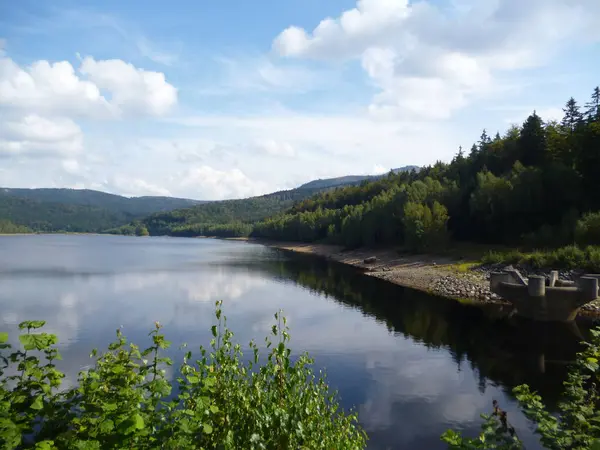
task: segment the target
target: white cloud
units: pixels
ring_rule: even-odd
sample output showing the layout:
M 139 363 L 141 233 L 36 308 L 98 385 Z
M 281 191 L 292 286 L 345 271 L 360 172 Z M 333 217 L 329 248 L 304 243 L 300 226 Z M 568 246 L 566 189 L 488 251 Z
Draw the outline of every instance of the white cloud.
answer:
M 124 175 L 113 175 L 105 184 L 105 189 L 112 192 L 116 192 L 122 195 L 131 197 L 136 196 L 154 195 L 159 196 L 172 196 L 171 192 L 167 189 L 139 178 L 134 178 Z
M 44 60 L 36 61 L 28 67 L 22 68 L 11 59 L 0 55 L 0 105 L 2 105 L 32 113 L 60 114 L 72 116 L 107 117 L 128 113 L 140 115 L 164 115 L 177 103 L 177 89 L 167 82 L 163 73 L 142 70 L 121 60 L 97 61 L 89 56 L 83 60 L 78 74 L 69 61 L 51 62 Z M 101 90 L 107 91 L 110 100 L 106 98 Z M 86 80 L 80 75 L 87 76 Z
M 0 122 L 0 156 L 67 156 L 77 154 L 83 150 L 83 135 L 79 126 L 71 120 L 66 118 L 55 118 L 51 119 L 32 114 L 17 120 L 9 120 L 4 123 Z
M 206 199 L 217 199 L 244 198 L 264 194 L 270 192 L 269 186 L 264 182 L 252 180 L 247 176 L 240 169 L 236 168 L 228 170 L 219 170 L 206 165 L 200 165 L 202 166 L 192 167 L 179 174 L 173 181 L 177 180 L 178 189 L 183 189 L 187 192 L 194 192 L 193 198 Z
M 273 41 L 273 47 L 281 56 L 315 59 L 361 60 L 363 68 L 380 91 L 373 99 L 368 110 L 380 117 L 421 117 L 431 119 L 448 118 L 454 111 L 467 105 L 471 100 L 490 94 L 497 85 L 496 77 L 500 72 L 539 66 L 547 61 L 553 53 L 561 51 L 564 45 L 575 41 L 600 39 L 600 3 L 595 0 L 531 0 L 524 3 L 520 0 L 461 1 L 461 8 L 440 8 L 429 2 L 410 3 L 406 0 L 359 0 L 355 8 L 344 12 L 336 19 L 329 18 L 322 20 L 312 32 L 296 27 L 287 28 Z
M 99 88 L 93 83 L 79 78 L 71 64 L 66 61 L 51 63 L 44 60 L 36 61 L 30 66 L 23 69 L 9 58 L 0 58 L 0 104 L 32 112 L 45 112 L 90 115 L 107 114 L 111 112 L 110 104 L 101 94 Z
M 166 114 L 177 102 L 177 89 L 167 82 L 163 73 L 137 69 L 133 65 L 117 59 L 101 61 L 97 61 L 91 57 L 85 57 L 82 62 L 80 72 L 85 75 L 100 88 L 108 90 L 111 94 L 111 104 L 123 111 L 139 114 L 148 114 L 158 116 Z

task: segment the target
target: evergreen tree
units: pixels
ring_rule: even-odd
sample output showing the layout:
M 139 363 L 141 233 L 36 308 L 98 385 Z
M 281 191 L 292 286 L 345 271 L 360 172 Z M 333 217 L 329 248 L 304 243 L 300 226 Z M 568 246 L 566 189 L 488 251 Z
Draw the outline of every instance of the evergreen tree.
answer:
M 535 112 L 526 119 L 520 132 L 519 138 L 517 143 L 519 159 L 525 166 L 536 165 L 543 165 L 547 158 L 547 146 L 545 132 L 541 118 Z
M 567 102 L 563 111 L 565 114 L 561 123 L 561 124 L 567 131 L 573 132 L 582 124 L 583 120 L 583 116 L 580 111 L 580 109 L 575 99 L 572 96 Z
M 593 122 L 600 121 L 600 87 L 596 86 L 594 90 L 591 97 L 590 102 L 586 103 L 585 108 L 586 106 L 585 117 L 589 122 Z

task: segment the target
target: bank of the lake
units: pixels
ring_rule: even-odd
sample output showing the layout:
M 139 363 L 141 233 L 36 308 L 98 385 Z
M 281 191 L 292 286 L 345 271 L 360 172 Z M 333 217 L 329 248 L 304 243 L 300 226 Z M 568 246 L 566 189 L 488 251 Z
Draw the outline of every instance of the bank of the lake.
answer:
M 340 245 L 272 241 L 250 238 L 234 238 L 231 240 L 242 240 L 294 253 L 307 254 L 357 268 L 366 275 L 374 277 L 405 287 L 463 302 L 505 305 L 509 304 L 496 295 L 490 292 L 489 283 L 489 273 L 500 268 L 491 266 L 482 266 L 476 262 L 469 262 L 457 256 L 448 255 L 411 254 L 403 253 L 394 248 L 363 248 L 348 250 Z M 581 307 L 580 315 L 596 317 L 600 315 L 600 300 Z M 570 273 L 563 270 L 561 277 L 568 278 Z M 373 263 L 364 263 L 369 258 L 375 258 Z

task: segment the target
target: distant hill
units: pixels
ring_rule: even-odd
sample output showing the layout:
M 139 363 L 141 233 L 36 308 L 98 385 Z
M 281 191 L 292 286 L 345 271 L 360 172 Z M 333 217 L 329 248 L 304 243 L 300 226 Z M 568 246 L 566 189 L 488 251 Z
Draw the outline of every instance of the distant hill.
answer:
M 216 201 L 202 201 L 178 198 L 149 196 L 130 198 L 93 190 L 61 189 L 50 188 L 30 189 L 0 188 L 0 220 L 9 221 L 16 226 L 24 226 L 34 231 L 54 232 L 58 231 L 91 232 L 105 231 L 130 234 L 144 226 L 152 235 L 173 234 L 174 230 L 193 227 L 235 223 L 248 224 L 273 216 L 290 208 L 294 204 L 321 192 L 383 178 L 388 174 L 369 176 L 348 176 L 322 180 L 315 180 L 294 189 L 243 199 Z M 400 172 L 418 169 L 415 165 L 392 170 Z
M 48 202 L 104 208 L 114 211 L 124 212 L 138 216 L 145 215 L 161 211 L 167 211 L 196 205 L 204 201 L 169 197 L 154 196 L 126 197 L 94 190 L 84 189 L 49 188 L 32 189 L 12 188 L 0 188 L 0 193 L 41 202 Z
M 5 219 L 17 225 L 25 226 L 35 231 L 51 232 L 55 231 L 96 232 L 111 228 L 117 227 L 156 212 L 164 212 L 195 205 L 202 202 L 194 200 L 165 197 L 139 197 L 129 198 L 117 195 L 91 190 L 61 189 L 22 189 L 0 188 L 0 219 Z
M 209 202 L 188 208 L 175 210 L 170 212 L 152 214 L 142 221 L 152 235 L 171 234 L 173 229 L 194 224 L 219 224 L 237 222 L 251 223 L 279 213 L 289 208 L 294 204 L 324 190 L 317 188 L 297 188 L 286 191 L 282 191 L 250 198 Z
M 387 176 L 387 173 L 379 175 L 354 175 L 325 179 L 320 179 L 311 181 L 300 186 L 299 189 L 320 189 L 338 187 L 359 184 L 365 181 L 377 179 Z M 411 165 L 391 170 L 395 173 L 413 171 L 414 170 L 418 171 L 420 167 Z

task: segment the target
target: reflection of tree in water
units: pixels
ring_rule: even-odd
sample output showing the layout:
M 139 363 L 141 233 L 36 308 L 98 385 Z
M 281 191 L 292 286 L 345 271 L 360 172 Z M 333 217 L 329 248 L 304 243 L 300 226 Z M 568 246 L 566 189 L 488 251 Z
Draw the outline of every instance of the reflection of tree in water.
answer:
M 580 322 L 576 324 L 540 323 L 528 321 L 514 317 L 510 318 L 498 306 L 490 305 L 483 307 L 462 304 L 391 284 L 372 277 L 360 276 L 354 269 L 303 255 L 292 255 L 288 258 L 275 259 L 258 265 L 250 264 L 249 269 L 264 271 L 282 280 L 290 280 L 312 291 L 353 307 L 385 324 L 391 332 L 401 334 L 430 348 L 446 348 L 458 364 L 468 362 L 474 371 L 479 372 L 481 389 L 485 389 L 486 381 L 502 387 L 509 394 L 514 386 L 526 383 L 541 394 L 550 407 L 556 404 L 567 370 L 567 363 L 572 360 L 580 347 L 579 342 L 589 334 L 590 323 Z

